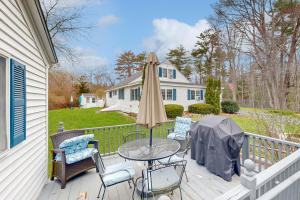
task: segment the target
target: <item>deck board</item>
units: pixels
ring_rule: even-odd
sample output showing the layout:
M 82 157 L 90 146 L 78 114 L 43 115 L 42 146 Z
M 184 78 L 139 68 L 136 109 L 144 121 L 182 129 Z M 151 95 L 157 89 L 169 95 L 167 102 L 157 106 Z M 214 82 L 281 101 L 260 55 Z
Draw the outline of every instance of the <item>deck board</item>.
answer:
M 186 158 L 188 162 L 187 167 L 188 183 L 184 175 L 182 185 L 183 200 L 212 200 L 239 184 L 240 178 L 236 175 L 234 175 L 232 181 L 228 182 L 219 177 L 212 174 L 204 167 L 199 165 L 193 160 L 189 159 L 189 154 Z M 89 200 L 93 200 L 96 199 L 100 186 L 100 179 L 97 173 L 93 169 L 78 176 L 67 182 L 66 188 L 61 191 L 59 181 L 50 181 L 44 186 L 43 190 L 37 200 L 76 200 L 79 196 L 79 192 L 87 192 Z M 130 189 L 128 183 L 124 183 L 108 188 L 105 199 L 110 200 L 120 200 L 131 199 L 132 193 L 132 189 Z M 109 156 L 103 158 L 106 165 L 108 165 L 120 162 L 124 162 L 124 160 L 117 155 Z M 137 174 L 137 177 L 141 175 L 141 170 L 146 167 L 143 162 L 134 162 Z M 173 195 L 169 194 L 167 195 L 173 200 L 180 200 L 180 194 L 178 190 L 176 190 Z M 140 199 L 136 194 L 134 199 Z

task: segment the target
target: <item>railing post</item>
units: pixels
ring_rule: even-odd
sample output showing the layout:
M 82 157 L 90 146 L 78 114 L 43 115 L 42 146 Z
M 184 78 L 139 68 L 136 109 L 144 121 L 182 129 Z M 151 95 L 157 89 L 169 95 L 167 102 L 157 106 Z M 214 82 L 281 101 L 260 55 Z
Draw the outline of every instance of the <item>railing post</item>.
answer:
M 247 159 L 249 159 L 249 137 L 248 135 L 244 135 L 244 139 L 242 149 L 242 161 L 243 165 L 245 161 Z
M 255 169 L 255 165 L 253 161 L 249 159 L 246 159 L 244 163 L 244 165 L 245 169 L 244 174 L 241 175 L 241 177 L 240 181 L 243 186 L 250 190 L 250 200 L 255 200 L 256 198 L 256 179 L 254 169 Z
M 58 132 L 59 133 L 64 132 L 64 123 L 63 122 L 59 122 L 58 127 L 57 133 Z

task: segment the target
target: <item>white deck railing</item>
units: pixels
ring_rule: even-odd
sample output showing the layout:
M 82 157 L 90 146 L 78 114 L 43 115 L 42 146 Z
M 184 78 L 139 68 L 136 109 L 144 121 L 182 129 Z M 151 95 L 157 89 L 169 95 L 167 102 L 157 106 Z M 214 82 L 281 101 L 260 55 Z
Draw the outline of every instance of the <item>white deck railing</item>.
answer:
M 254 173 L 255 164 L 252 161 L 248 160 L 245 161 L 245 171 L 241 177 L 241 184 L 237 186 L 228 192 L 221 196 L 216 199 L 219 200 L 253 200 L 257 199 L 262 200 L 299 200 L 300 198 L 300 150 L 296 151 L 285 158 L 274 164 L 267 169 L 257 174 Z
M 244 141 L 241 154 L 242 161 L 245 171 L 241 177 L 241 184 L 236 187 L 232 190 L 217 198 L 219 200 L 248 200 L 261 199 L 259 200 L 273 199 L 286 200 L 284 199 L 295 200 L 300 199 L 300 195 L 296 196 L 298 198 L 284 198 L 291 194 L 291 192 L 299 194 L 300 193 L 300 189 L 295 189 L 296 187 L 300 188 L 300 174 L 299 176 L 300 167 L 300 144 L 251 133 L 245 133 L 244 137 Z M 118 148 L 123 142 L 123 137 L 126 133 L 138 130 L 147 134 L 149 133 L 149 129 L 147 129 L 142 126 L 135 124 L 128 124 L 124 125 L 111 126 L 95 128 L 86 128 L 86 133 L 95 135 L 95 139 L 100 140 L 99 147 L 101 154 L 106 155 L 111 155 L 117 153 Z M 168 133 L 168 130 L 174 126 L 174 121 L 169 121 L 154 129 L 153 131 L 154 137 L 166 137 Z

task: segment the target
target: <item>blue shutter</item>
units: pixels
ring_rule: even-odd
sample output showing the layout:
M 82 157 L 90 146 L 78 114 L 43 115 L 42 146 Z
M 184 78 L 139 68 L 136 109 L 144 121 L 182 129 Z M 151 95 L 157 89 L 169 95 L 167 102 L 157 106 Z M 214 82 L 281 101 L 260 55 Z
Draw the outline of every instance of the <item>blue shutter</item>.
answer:
M 10 75 L 10 86 L 11 84 L 10 93 L 10 104 L 11 102 L 10 109 L 10 146 L 13 147 L 20 143 L 21 142 L 26 139 L 26 74 L 25 65 L 23 65 L 12 59 L 11 58 Z
M 137 93 L 138 93 L 137 96 L 137 100 L 140 100 L 141 96 L 140 86 L 139 88 L 138 86 Z
M 176 101 L 176 89 L 173 89 L 173 101 Z
M 173 69 L 173 79 L 176 79 L 176 69 Z
M 203 90 L 200 90 L 200 100 L 203 100 Z
M 190 100 L 191 99 L 190 90 L 188 88 L 187 93 L 187 100 Z
M 163 68 L 159 67 L 159 77 L 162 77 L 162 69 Z

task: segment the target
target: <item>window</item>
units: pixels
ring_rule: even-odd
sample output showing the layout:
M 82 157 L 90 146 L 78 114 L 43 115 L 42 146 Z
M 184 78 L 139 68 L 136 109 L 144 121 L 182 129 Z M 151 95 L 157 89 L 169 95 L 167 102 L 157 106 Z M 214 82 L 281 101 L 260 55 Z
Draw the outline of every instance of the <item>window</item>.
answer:
M 161 89 L 162 99 L 165 100 L 166 98 L 165 89 Z
M 0 152 L 5 150 L 7 147 L 7 143 L 6 116 L 7 99 L 6 96 L 6 59 L 2 57 L 0 57 L 0 120 Z
M 169 79 L 173 79 L 173 70 L 172 69 L 168 69 L 168 77 Z
M 167 89 L 167 100 L 172 100 L 173 98 L 172 93 L 172 89 Z
M 195 90 L 190 90 L 191 92 L 191 100 L 195 100 Z
M 92 98 L 92 103 L 95 103 L 96 101 L 95 97 Z
M 10 108 L 10 147 L 14 147 L 15 146 L 21 142 L 26 139 L 26 72 L 25 65 L 23 65 L 16 61 L 12 59 L 11 58 L 10 67 L 11 67 L 10 72 L 10 103 L 11 101 Z
M 167 78 L 167 69 L 165 68 L 163 68 L 163 75 L 162 73 L 163 77 Z
M 161 92 L 163 100 L 171 100 L 176 101 L 176 89 L 161 89 Z
M 118 95 L 119 100 L 120 99 L 124 99 L 124 88 L 120 89 L 119 88 Z
M 117 90 L 114 90 L 113 93 L 114 96 L 118 95 L 117 94 Z
M 109 94 L 109 98 L 112 98 L 112 91 L 110 91 Z
M 196 90 L 196 100 L 201 101 L 204 99 L 203 90 Z
M 140 95 L 141 95 L 140 91 L 140 87 L 133 89 L 130 90 L 130 99 L 131 101 L 140 100 Z

